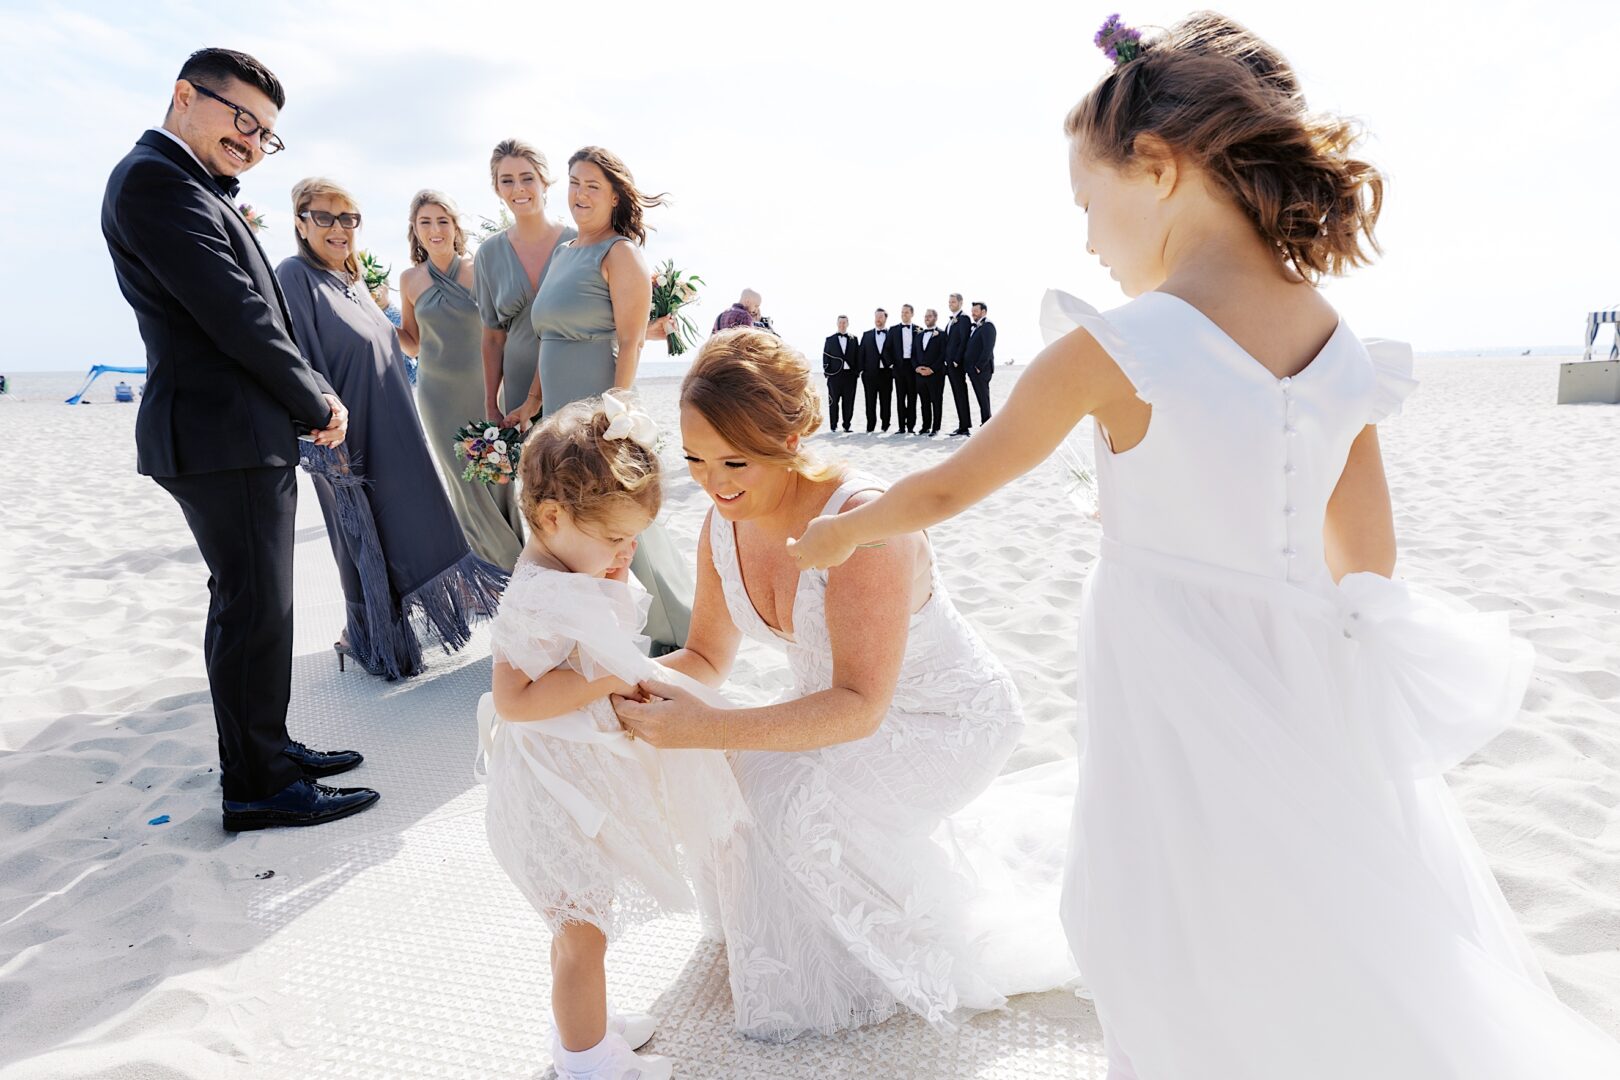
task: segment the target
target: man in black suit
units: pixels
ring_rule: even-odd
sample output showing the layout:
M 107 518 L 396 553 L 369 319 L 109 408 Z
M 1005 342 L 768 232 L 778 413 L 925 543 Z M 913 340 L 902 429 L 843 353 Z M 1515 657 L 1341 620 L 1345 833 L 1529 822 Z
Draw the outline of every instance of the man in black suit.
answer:
M 316 824 L 364 810 L 378 799 L 374 790 L 330 788 L 312 781 L 359 765 L 358 752 L 317 752 L 289 739 L 285 723 L 291 688 L 295 474 L 300 436 L 329 447 L 342 444 L 348 412 L 290 337 L 290 320 L 270 264 L 233 201 L 240 175 L 283 146 L 273 129 L 285 97 L 279 80 L 254 58 L 231 50 L 205 49 L 189 56 L 178 75 L 163 126 L 146 132 L 109 177 L 100 219 L 121 291 L 132 306 L 146 347 L 148 376 L 136 423 L 137 465 L 177 500 L 211 574 L 204 653 L 218 728 L 225 828 L 232 830 Z
M 914 309 L 909 303 L 901 307 L 901 322 L 893 331 L 895 349 L 894 362 L 897 424 L 899 432 L 916 433 L 918 411 L 916 365 L 920 356 L 920 328 L 913 325 Z
M 925 325 L 919 335 L 917 364 L 916 368 L 917 396 L 921 414 L 921 425 L 918 429 L 919 433 L 932 437 L 937 435 L 940 429 L 944 387 L 946 379 L 944 361 L 946 341 L 944 331 L 937 324 L 937 312 L 931 308 L 925 311 Z
M 837 320 L 837 332 L 825 338 L 823 354 L 823 368 L 827 381 L 827 399 L 830 431 L 839 429 L 839 416 L 843 417 L 843 431 L 850 432 L 856 395 L 857 367 L 859 356 L 859 343 L 848 331 L 848 317 L 841 314 Z
M 996 328 L 987 318 L 987 305 L 981 302 L 974 302 L 972 324 L 966 345 L 964 366 L 979 405 L 981 426 L 991 418 L 989 385 L 994 371 L 994 352 L 996 337 Z
M 971 409 L 969 404 L 967 375 L 965 367 L 966 350 L 971 330 L 971 319 L 963 309 L 962 293 L 951 293 L 948 304 L 950 314 L 946 320 L 945 369 L 951 386 L 958 419 L 958 428 L 951 432 L 951 436 L 969 436 L 971 429 Z
M 881 411 L 882 430 L 888 431 L 891 421 L 894 359 L 897 344 L 894 332 L 887 327 L 887 312 L 880 307 L 874 314 L 874 328 L 863 333 L 860 344 L 860 375 L 865 401 L 868 433 L 875 432 Z

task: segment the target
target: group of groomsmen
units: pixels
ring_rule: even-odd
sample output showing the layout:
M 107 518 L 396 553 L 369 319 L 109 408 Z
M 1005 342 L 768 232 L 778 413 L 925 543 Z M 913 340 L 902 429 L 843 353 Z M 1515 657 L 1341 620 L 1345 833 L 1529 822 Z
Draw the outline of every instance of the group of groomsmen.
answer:
M 836 332 L 825 339 L 823 355 L 830 428 L 850 432 L 854 417 L 857 385 L 863 390 L 867 432 L 889 431 L 893 421 L 898 420 L 898 432 L 936 437 L 943 423 L 944 386 L 950 381 L 958 423 L 951 436 L 970 436 L 972 425 L 969 387 L 977 400 L 982 425 L 991 417 L 989 386 L 994 370 L 995 326 L 987 319 L 987 304 L 974 301 L 971 316 L 963 310 L 962 294 L 952 293 L 949 299 L 949 315 L 941 326 L 935 309 L 926 309 L 923 326 L 913 324 L 914 308 L 908 304 L 901 307 L 899 325 L 889 325 L 887 312 L 880 307 L 874 314 L 874 326 L 857 337 L 849 332 L 848 316 L 838 316 Z

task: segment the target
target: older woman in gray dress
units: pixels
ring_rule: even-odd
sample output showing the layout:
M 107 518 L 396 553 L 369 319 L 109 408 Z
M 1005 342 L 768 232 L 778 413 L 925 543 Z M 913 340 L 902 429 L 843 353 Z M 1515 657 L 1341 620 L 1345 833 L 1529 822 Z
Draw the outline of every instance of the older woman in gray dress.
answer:
M 418 356 L 419 366 L 415 400 L 428 443 L 446 483 L 451 505 L 474 552 L 488 562 L 511 570 L 526 539 L 509 492 L 479 482 L 461 479 L 463 465 L 454 452 L 452 434 L 467 422 L 487 416 L 481 368 L 481 320 L 476 299 L 473 260 L 468 256 L 466 238 L 455 204 L 442 191 L 422 190 L 412 200 L 407 237 L 413 266 L 402 274 L 400 285 L 401 319 L 398 338 L 406 354 Z
M 355 234 L 361 218 L 353 196 L 328 179 L 305 179 L 292 190 L 298 251 L 275 269 L 302 352 L 352 409 L 348 439 L 339 450 L 310 446 L 303 453 L 321 505 L 347 605 L 346 631 L 335 647 L 340 659 L 352 655 L 370 672 L 392 678 L 419 674 L 424 667 L 418 627 L 433 629 L 447 651 L 461 648 L 470 638 L 470 622 L 494 613 L 507 573 L 474 554 L 436 476 L 405 373 L 405 358 L 394 328 L 361 284 L 355 258 Z
M 664 204 L 663 196 L 645 196 L 636 187 L 630 171 L 616 155 L 600 147 L 584 147 L 569 159 L 569 208 L 579 232 L 556 249 L 533 304 L 532 324 L 540 344 L 539 365 L 527 399 L 506 417 L 509 423 L 542 412 L 547 415 L 575 401 L 633 386 L 643 347 L 651 331 L 659 337 L 668 333 L 668 318 L 647 325 L 651 302 L 651 273 L 640 247 L 646 240 L 645 210 Z M 643 535 L 631 569 L 654 598 L 646 629 L 657 653 L 683 647 L 688 630 L 693 589 L 687 565 L 660 525 L 654 523 Z

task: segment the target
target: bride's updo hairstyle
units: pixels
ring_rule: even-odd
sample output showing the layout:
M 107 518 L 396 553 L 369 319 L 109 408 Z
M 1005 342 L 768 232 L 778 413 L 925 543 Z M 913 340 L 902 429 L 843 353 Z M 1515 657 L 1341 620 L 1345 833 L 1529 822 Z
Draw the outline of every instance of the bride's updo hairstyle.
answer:
M 770 332 L 741 326 L 709 337 L 698 352 L 681 384 L 680 404 L 694 408 L 737 451 L 751 461 L 785 468 L 817 482 L 837 476 L 839 470 L 804 453 L 801 441 L 819 429 L 823 418 L 819 399 L 811 383 L 809 367 L 803 355 Z M 787 442 L 794 435 L 800 436 L 800 448 L 790 451 Z
M 1295 271 L 1312 282 L 1366 264 L 1379 249 L 1373 232 L 1382 204 L 1383 178 L 1374 166 L 1349 154 L 1362 135 L 1357 124 L 1340 117 L 1309 112 L 1294 70 L 1278 51 L 1232 19 L 1207 11 L 1192 14 L 1156 38 L 1143 38 L 1068 114 L 1064 129 L 1089 160 L 1127 171 L 1145 163 L 1137 138 L 1152 135 L 1224 188 L 1249 217 L 1260 234 Z
M 635 507 L 656 518 L 661 505 L 661 471 L 657 450 L 643 446 L 632 438 L 607 439 L 610 421 L 599 397 L 572 402 L 538 424 L 524 439 L 518 471 L 522 481 L 520 506 L 532 530 L 542 503 L 555 500 L 578 521 L 604 525 L 619 510 Z

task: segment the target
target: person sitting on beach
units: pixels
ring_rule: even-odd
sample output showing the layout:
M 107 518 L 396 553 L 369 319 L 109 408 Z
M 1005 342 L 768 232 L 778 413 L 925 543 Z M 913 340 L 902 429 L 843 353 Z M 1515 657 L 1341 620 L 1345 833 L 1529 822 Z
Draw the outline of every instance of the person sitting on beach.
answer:
M 521 457 L 522 503 L 530 535 L 492 630 L 493 688 L 480 709 L 488 784 L 487 835 L 497 860 L 552 930 L 554 1065 L 561 1080 L 669 1077 L 669 1060 L 634 1054 L 653 1034 L 651 1017 L 613 1014 L 607 1007 L 603 962 L 607 943 L 630 925 L 694 904 L 684 876 L 747 815 L 721 753 L 662 754 L 626 735 L 615 718 L 608 695 L 633 693 L 636 680 L 665 672 L 646 655 L 645 625 L 651 598 L 628 570 L 639 536 L 658 513 L 662 493 L 656 429 L 648 416 L 610 394 L 569 404 L 545 420 L 526 438 Z M 701 799 L 701 805 L 676 801 L 679 793 Z

